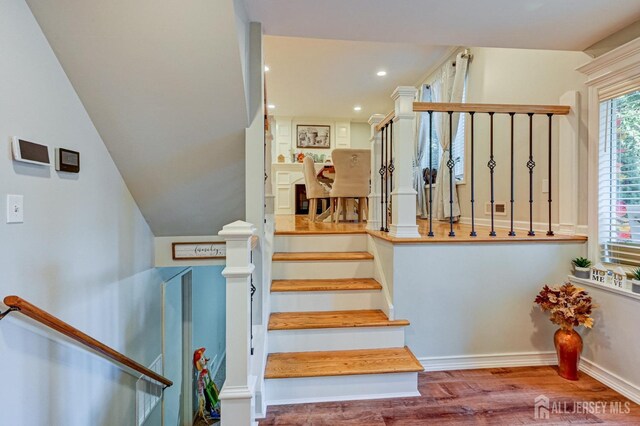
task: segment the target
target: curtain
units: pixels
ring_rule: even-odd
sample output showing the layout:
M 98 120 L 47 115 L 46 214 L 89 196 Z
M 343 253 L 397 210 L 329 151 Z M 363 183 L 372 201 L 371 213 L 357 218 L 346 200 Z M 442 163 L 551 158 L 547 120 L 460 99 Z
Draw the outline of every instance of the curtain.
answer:
M 425 183 L 422 171 L 425 153 L 428 148 L 428 126 L 423 121 L 429 121 L 424 112 L 417 114 L 417 134 L 413 164 L 413 176 L 414 188 L 417 193 L 417 214 L 422 218 L 428 218 L 427 201 L 425 194 Z M 429 85 L 421 85 L 418 94 L 418 100 L 421 102 L 428 102 L 431 98 Z
M 460 215 L 460 208 L 455 183 L 451 195 L 449 181 L 450 175 L 447 165 L 450 149 L 450 141 L 455 140 L 459 121 L 459 114 L 455 113 L 452 116 L 452 135 L 449 134 L 449 113 L 434 113 L 435 133 L 442 149 L 434 194 L 433 217 L 438 220 L 447 220 L 452 216 L 456 221 Z M 468 64 L 468 59 L 461 53 L 456 56 L 455 67 L 452 61 L 444 65 L 439 75 L 431 85 L 431 94 L 434 102 L 457 103 L 462 101 Z M 450 205 L 450 198 L 453 194 L 453 205 Z

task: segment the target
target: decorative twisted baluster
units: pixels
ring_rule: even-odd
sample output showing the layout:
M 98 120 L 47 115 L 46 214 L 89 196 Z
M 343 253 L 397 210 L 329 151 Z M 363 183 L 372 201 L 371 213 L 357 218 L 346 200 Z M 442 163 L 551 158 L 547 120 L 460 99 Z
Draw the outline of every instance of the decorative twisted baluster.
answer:
M 533 175 L 534 169 L 536 165 L 533 159 L 533 113 L 528 113 L 529 119 L 529 158 L 526 165 L 529 170 L 529 206 L 530 226 L 528 236 L 535 236 L 535 233 L 533 229 Z
M 490 118 L 490 159 L 488 163 L 488 167 L 490 171 L 490 193 L 491 215 L 491 230 L 489 235 L 493 237 L 496 236 L 494 218 L 494 207 L 495 203 L 494 190 L 494 170 L 496 166 L 496 162 L 494 158 L 494 112 L 489 112 Z
M 453 159 L 453 149 L 452 126 L 452 116 L 453 112 L 449 111 L 449 151 L 449 158 L 447 162 L 447 166 L 449 170 L 449 177 L 450 201 L 449 199 L 450 209 L 449 219 L 450 225 L 450 230 L 448 236 L 451 237 L 455 237 L 455 233 L 453 227 L 454 220 L 453 217 L 453 188 L 454 170 L 455 162 Z

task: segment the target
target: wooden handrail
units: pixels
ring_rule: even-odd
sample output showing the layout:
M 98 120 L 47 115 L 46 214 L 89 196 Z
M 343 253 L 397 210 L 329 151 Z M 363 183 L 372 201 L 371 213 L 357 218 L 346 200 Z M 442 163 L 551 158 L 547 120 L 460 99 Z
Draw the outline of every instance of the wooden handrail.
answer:
M 384 126 L 385 126 L 394 119 L 395 115 L 395 110 L 393 110 L 385 116 L 385 118 L 377 125 L 375 129 L 377 133 L 378 132 L 381 131 Z
M 172 386 L 173 382 L 149 369 L 99 341 L 91 337 L 47 312 L 37 307 L 17 296 L 13 295 L 4 298 L 4 304 L 15 310 L 47 326 L 72 339 L 118 363 L 122 364 L 148 377 L 161 383 L 166 387 Z
M 413 112 L 442 112 L 489 113 L 542 114 L 565 115 L 569 114 L 570 110 L 570 106 L 554 105 L 528 105 L 506 104 L 487 104 L 465 103 L 437 103 L 413 102 Z
M 251 250 L 254 250 L 258 244 L 259 238 L 257 235 L 253 235 L 251 239 Z

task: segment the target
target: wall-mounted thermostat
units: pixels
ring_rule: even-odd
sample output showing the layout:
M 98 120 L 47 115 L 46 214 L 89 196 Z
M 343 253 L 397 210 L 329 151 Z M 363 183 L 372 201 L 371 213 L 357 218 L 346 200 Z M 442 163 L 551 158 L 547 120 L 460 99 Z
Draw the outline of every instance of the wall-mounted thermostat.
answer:
M 56 170 L 65 172 L 74 173 L 79 173 L 80 169 L 80 156 L 79 152 L 61 148 L 56 148 Z
M 39 165 L 50 165 L 49 153 L 47 145 L 42 145 L 17 138 L 15 135 L 12 139 L 12 148 L 14 160 Z

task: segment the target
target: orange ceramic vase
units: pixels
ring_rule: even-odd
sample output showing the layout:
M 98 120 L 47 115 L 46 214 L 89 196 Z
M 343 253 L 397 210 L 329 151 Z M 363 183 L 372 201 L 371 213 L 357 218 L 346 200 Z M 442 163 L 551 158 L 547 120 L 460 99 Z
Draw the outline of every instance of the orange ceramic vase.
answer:
M 568 380 L 578 380 L 578 368 L 581 354 L 583 347 L 582 337 L 573 329 L 561 329 L 556 330 L 554 337 L 554 342 L 558 359 L 559 375 Z

